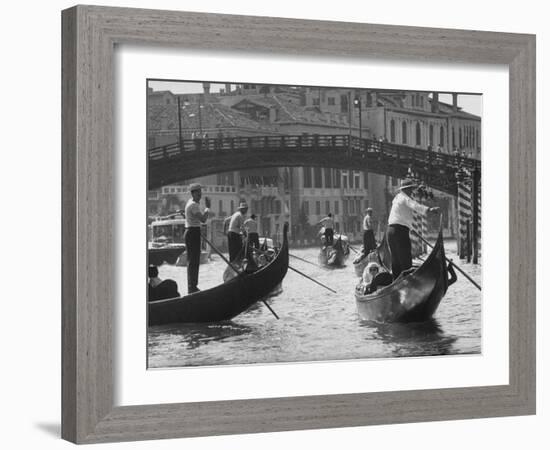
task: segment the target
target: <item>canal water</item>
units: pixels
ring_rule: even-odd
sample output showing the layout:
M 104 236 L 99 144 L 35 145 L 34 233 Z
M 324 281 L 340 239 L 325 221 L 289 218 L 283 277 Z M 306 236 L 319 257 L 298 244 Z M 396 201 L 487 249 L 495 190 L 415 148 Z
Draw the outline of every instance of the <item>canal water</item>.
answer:
M 210 324 L 150 326 L 148 336 L 148 364 L 150 368 L 211 365 L 317 361 L 458 354 L 481 353 L 481 293 L 457 271 L 458 280 L 448 291 L 431 321 L 420 324 L 379 324 L 361 321 L 357 313 L 354 295 L 354 288 L 358 280 L 353 269 L 353 252 L 344 267 L 335 269 L 317 267 L 290 257 L 292 266 L 324 283 L 338 292 L 334 294 L 289 270 L 283 282 L 283 292 L 268 301 L 279 316 L 278 321 L 261 302 L 229 322 Z M 200 268 L 199 287 L 204 290 L 220 283 L 225 264 L 218 255 L 213 255 L 211 261 Z M 456 256 L 455 241 L 446 241 L 446 254 L 481 285 L 481 266 L 461 262 Z M 181 294 L 186 293 L 186 267 L 164 265 L 159 268 L 160 277 L 176 279 Z M 291 249 L 291 253 L 309 261 L 317 262 L 319 248 Z

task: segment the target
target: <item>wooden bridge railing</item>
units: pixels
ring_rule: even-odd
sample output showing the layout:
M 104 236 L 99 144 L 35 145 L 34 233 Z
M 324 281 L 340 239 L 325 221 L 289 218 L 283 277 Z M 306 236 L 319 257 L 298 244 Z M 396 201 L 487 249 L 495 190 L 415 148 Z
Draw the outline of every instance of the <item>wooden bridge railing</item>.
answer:
M 178 143 L 152 148 L 148 152 L 149 161 L 154 164 L 168 159 L 181 157 L 187 152 L 219 152 L 225 154 L 232 152 L 271 150 L 310 151 L 323 152 L 343 151 L 347 157 L 372 157 L 394 163 L 408 165 L 412 164 L 433 167 L 444 167 L 448 170 L 452 168 L 461 168 L 472 171 L 481 168 L 481 162 L 475 159 L 411 147 L 403 145 L 355 137 L 347 135 L 286 135 L 274 136 L 263 136 L 230 137 L 199 139 L 187 139 L 182 141 L 181 149 Z

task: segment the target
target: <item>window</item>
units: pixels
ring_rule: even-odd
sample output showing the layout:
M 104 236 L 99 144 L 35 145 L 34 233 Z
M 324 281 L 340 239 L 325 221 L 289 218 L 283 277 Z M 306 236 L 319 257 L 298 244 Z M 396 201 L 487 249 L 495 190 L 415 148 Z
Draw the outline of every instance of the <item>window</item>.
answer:
M 452 145 L 454 150 L 454 147 L 456 147 L 455 130 L 453 126 L 452 129 Z
M 219 200 L 219 204 L 218 213 L 224 212 L 223 211 L 223 201 L 221 200 Z
M 480 148 L 479 134 L 479 130 L 477 128 L 476 130 L 476 148 Z
M 337 199 L 334 203 L 334 211 L 335 215 L 338 215 L 339 213 L 339 202 Z
M 343 188 L 346 189 L 348 188 L 348 171 L 342 171 L 342 180 Z
M 459 128 L 459 148 L 462 148 L 463 146 L 463 139 L 462 128 Z
M 328 168 L 325 168 L 324 171 L 325 183 L 325 187 L 328 188 L 332 188 L 332 169 Z
M 403 121 L 402 124 L 402 142 L 403 144 L 407 144 L 407 125 L 405 121 Z
M 275 203 L 275 213 L 277 214 L 281 214 L 282 206 L 281 202 L 280 200 L 276 200 Z
M 351 214 L 355 214 L 355 204 L 354 200 L 350 199 L 349 202 L 349 213 Z
M 357 214 L 361 214 L 361 201 L 360 199 L 356 199 L 356 210 Z
M 430 124 L 429 129 L 429 146 L 432 147 L 433 147 L 433 124 Z
M 439 144 L 442 147 L 444 147 L 444 143 L 445 139 L 444 138 L 444 130 L 443 126 L 440 126 Z
M 421 145 L 421 130 L 420 123 L 417 122 L 416 127 L 416 145 Z
M 395 143 L 395 121 L 392 119 L 390 122 L 390 141 L 393 143 Z
M 330 213 L 330 203 L 331 202 L 327 201 L 326 200 L 325 205 L 326 214 Z
M 317 98 L 313 98 L 312 101 L 313 106 L 319 106 L 319 99 Z
M 230 203 L 230 213 L 231 215 L 234 211 L 234 200 L 231 200 Z
M 373 105 L 373 98 L 371 93 L 367 93 L 366 100 L 366 106 L 368 107 L 372 107 Z
M 424 106 L 424 98 L 421 94 L 419 97 L 420 103 L 420 107 L 423 108 Z
M 359 189 L 360 187 L 360 173 L 358 172 L 354 172 L 354 188 Z
M 308 201 L 304 201 L 303 204 L 303 210 L 305 214 L 305 215 L 309 215 L 310 214 L 309 209 L 309 203 Z
M 334 106 L 335 104 L 335 98 L 333 97 L 328 97 L 328 105 L 330 106 Z
M 347 112 L 348 112 L 348 96 L 346 95 L 341 95 L 340 100 L 340 110 L 342 113 Z
M 365 171 L 363 177 L 364 175 L 364 188 L 365 190 L 368 189 L 368 173 L 369 172 Z
M 316 214 L 319 215 L 321 214 L 321 206 L 320 201 L 316 201 Z
M 311 188 L 312 186 L 311 168 L 307 167 L 305 167 L 303 168 L 304 178 L 304 188 Z
M 339 169 L 335 169 L 334 171 L 333 186 L 335 188 L 340 188 L 341 186 L 341 173 Z
M 317 188 L 322 188 L 322 172 L 321 168 L 315 167 L 314 170 L 314 187 Z
M 348 215 L 348 200 L 344 199 L 343 202 L 343 211 L 344 215 Z

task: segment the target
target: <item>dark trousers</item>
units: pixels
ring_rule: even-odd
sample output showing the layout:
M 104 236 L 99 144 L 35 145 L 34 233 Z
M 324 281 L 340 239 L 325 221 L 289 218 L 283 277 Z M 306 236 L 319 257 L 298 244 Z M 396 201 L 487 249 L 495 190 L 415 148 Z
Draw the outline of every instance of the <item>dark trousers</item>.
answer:
M 197 291 L 201 249 L 201 235 L 199 227 L 192 227 L 186 229 L 184 237 L 186 247 L 188 263 L 187 268 L 188 293 L 192 293 Z
M 400 225 L 394 224 L 388 226 L 387 238 L 391 253 L 392 267 L 392 273 L 395 280 L 398 277 L 400 273 L 412 267 L 411 244 L 409 233 L 409 229 L 407 227 Z
M 255 232 L 251 232 L 248 234 L 249 246 L 258 249 L 260 248 L 259 239 L 259 234 Z
M 334 239 L 334 232 L 332 228 L 326 228 L 324 233 L 325 237 L 325 241 L 326 245 L 333 245 Z
M 365 230 L 363 234 L 363 246 L 365 255 L 367 255 L 373 250 L 376 248 L 376 244 L 373 230 Z
M 231 262 L 238 258 L 241 252 L 242 248 L 242 239 L 240 234 L 231 231 L 227 233 L 228 238 L 228 242 L 229 258 L 230 262 Z

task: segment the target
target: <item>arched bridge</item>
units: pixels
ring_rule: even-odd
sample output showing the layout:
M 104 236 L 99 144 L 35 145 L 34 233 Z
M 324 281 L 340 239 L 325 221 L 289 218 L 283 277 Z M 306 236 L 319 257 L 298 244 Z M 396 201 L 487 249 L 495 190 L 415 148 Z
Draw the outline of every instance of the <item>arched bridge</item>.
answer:
M 153 148 L 148 151 L 149 174 L 148 189 L 156 189 L 163 186 L 202 176 L 235 170 L 271 167 L 297 167 L 301 166 L 326 167 L 348 170 L 362 170 L 383 175 L 404 178 L 410 170 L 421 178 L 425 183 L 433 188 L 457 196 L 457 173 L 462 169 L 472 171 L 481 167 L 479 160 L 384 142 L 341 135 L 272 136 L 235 137 L 183 140 L 179 143 Z

